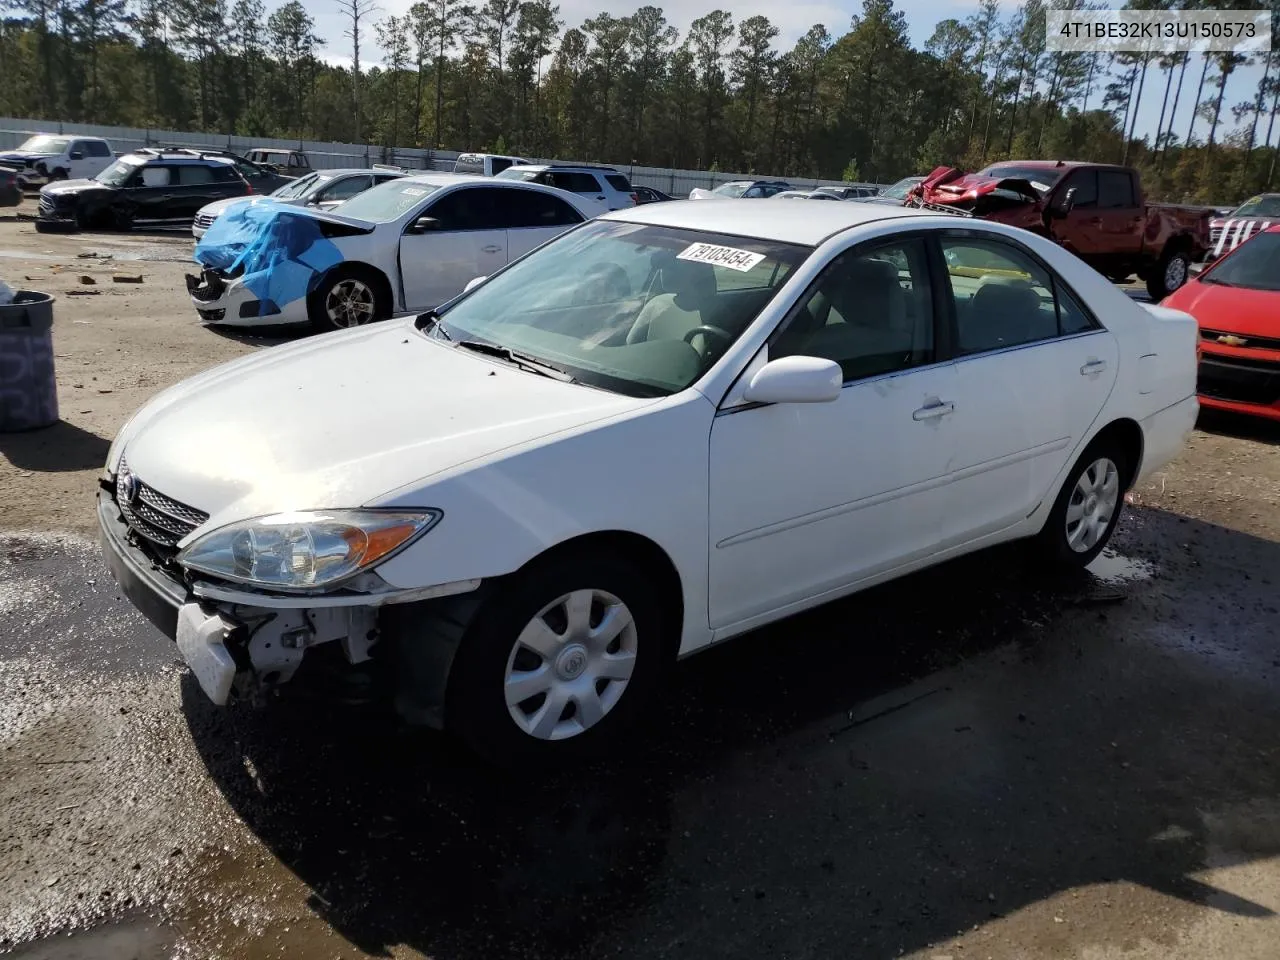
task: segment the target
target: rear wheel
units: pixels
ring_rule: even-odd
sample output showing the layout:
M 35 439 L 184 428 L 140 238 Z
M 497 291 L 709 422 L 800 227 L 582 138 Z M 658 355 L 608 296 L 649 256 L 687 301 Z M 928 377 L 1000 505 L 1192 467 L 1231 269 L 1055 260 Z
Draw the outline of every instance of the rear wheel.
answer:
M 1158 302 L 1184 285 L 1189 276 L 1191 263 L 1190 254 L 1179 248 L 1166 248 L 1165 252 L 1146 279 L 1148 293 L 1154 302 Z
M 1119 443 L 1112 440 L 1103 440 L 1090 445 L 1072 469 L 1037 540 L 1037 545 L 1043 558 L 1058 566 L 1081 568 L 1087 565 L 1104 549 L 1114 530 L 1123 507 L 1123 495 L 1128 476 L 1127 458 Z
M 552 557 L 515 575 L 479 608 L 464 634 L 449 674 L 445 703 L 445 726 L 481 755 L 500 766 L 523 767 L 582 761 L 610 750 L 652 698 L 672 646 L 659 590 L 644 568 L 622 556 L 578 553 Z
M 369 270 L 341 267 L 327 274 L 308 298 L 308 312 L 313 325 L 320 331 L 331 331 L 361 326 L 386 318 L 390 313 L 390 305 L 383 292 L 383 286 Z

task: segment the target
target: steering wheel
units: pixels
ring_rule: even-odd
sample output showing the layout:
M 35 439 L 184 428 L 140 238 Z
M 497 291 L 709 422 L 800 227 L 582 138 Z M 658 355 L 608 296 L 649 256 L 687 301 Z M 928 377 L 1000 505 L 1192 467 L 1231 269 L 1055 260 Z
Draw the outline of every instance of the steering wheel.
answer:
M 692 340 L 699 335 L 705 335 L 721 340 L 722 347 L 726 347 L 732 343 L 733 336 L 721 328 L 704 324 L 689 330 L 683 337 L 684 342 L 692 346 Z M 712 352 L 709 348 L 707 352 L 709 356 Z

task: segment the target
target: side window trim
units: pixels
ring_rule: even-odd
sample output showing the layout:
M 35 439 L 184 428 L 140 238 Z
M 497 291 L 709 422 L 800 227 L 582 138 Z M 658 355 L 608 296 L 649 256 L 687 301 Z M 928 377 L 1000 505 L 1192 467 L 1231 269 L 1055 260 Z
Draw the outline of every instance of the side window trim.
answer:
M 942 341 L 935 332 L 935 361 L 961 361 L 1040 345 L 1065 339 L 1098 333 L 1106 329 L 1085 302 L 1060 275 L 1041 258 L 1016 240 L 999 234 L 978 230 L 949 227 L 932 231 L 932 245 L 936 253 L 935 268 L 938 275 L 933 289 L 944 291 L 945 311 L 948 318 L 945 340 L 947 351 L 944 357 L 942 350 Z M 1056 327 L 1058 332 L 1052 337 L 979 352 L 962 354 L 956 351 L 959 340 L 958 319 L 955 308 L 955 298 L 941 245 L 948 239 L 974 240 L 1008 247 L 1026 258 L 1043 271 L 1050 280 L 1050 291 L 1054 301 Z M 1087 321 L 1088 329 L 1066 334 L 1062 333 L 1062 312 L 1059 300 L 1059 286 L 1065 292 Z
M 886 246 L 903 245 L 919 241 L 924 252 L 926 263 L 926 280 L 930 288 L 930 303 L 933 313 L 933 359 L 929 362 L 882 373 L 843 379 L 842 389 L 922 370 L 950 361 L 940 347 L 943 337 L 950 344 L 949 334 L 944 332 L 943 314 L 939 309 L 939 286 L 934 275 L 935 259 L 931 238 L 937 230 L 922 229 L 897 233 L 860 242 L 835 253 L 795 300 L 791 307 L 770 333 L 761 348 L 772 359 L 772 348 L 806 306 L 827 275 L 827 271 L 841 258 L 860 256 Z M 733 411 L 749 408 L 753 405 L 726 408 Z M 754 358 L 744 366 L 744 372 L 755 362 Z M 937 258 L 942 258 L 939 247 Z M 732 387 L 726 397 L 734 391 Z

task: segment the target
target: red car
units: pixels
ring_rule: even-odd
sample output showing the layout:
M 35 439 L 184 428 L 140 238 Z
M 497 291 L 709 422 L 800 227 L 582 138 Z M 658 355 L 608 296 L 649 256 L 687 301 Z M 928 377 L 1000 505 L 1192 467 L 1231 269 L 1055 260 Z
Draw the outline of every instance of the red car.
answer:
M 1187 312 L 1197 319 L 1200 329 L 1200 360 L 1197 391 L 1202 406 L 1254 415 L 1280 421 L 1280 224 L 1259 232 L 1180 287 L 1160 304 Z

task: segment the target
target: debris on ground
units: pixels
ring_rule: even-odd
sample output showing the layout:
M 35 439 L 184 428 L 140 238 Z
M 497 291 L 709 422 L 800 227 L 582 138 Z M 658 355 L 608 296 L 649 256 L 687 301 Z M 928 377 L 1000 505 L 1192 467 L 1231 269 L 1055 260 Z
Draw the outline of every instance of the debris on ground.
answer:
M 68 291 L 66 295 L 71 296 L 91 296 L 98 295 L 102 292 L 96 289 L 92 290 L 82 290 L 76 289 Z M 74 321 L 78 323 L 88 323 L 88 321 Z
M 92 276 L 86 275 L 80 275 L 77 281 L 83 285 L 96 285 L 97 281 Z
M 113 274 L 112 279 L 113 283 L 122 283 L 141 284 L 143 281 L 143 275 L 139 274 Z

